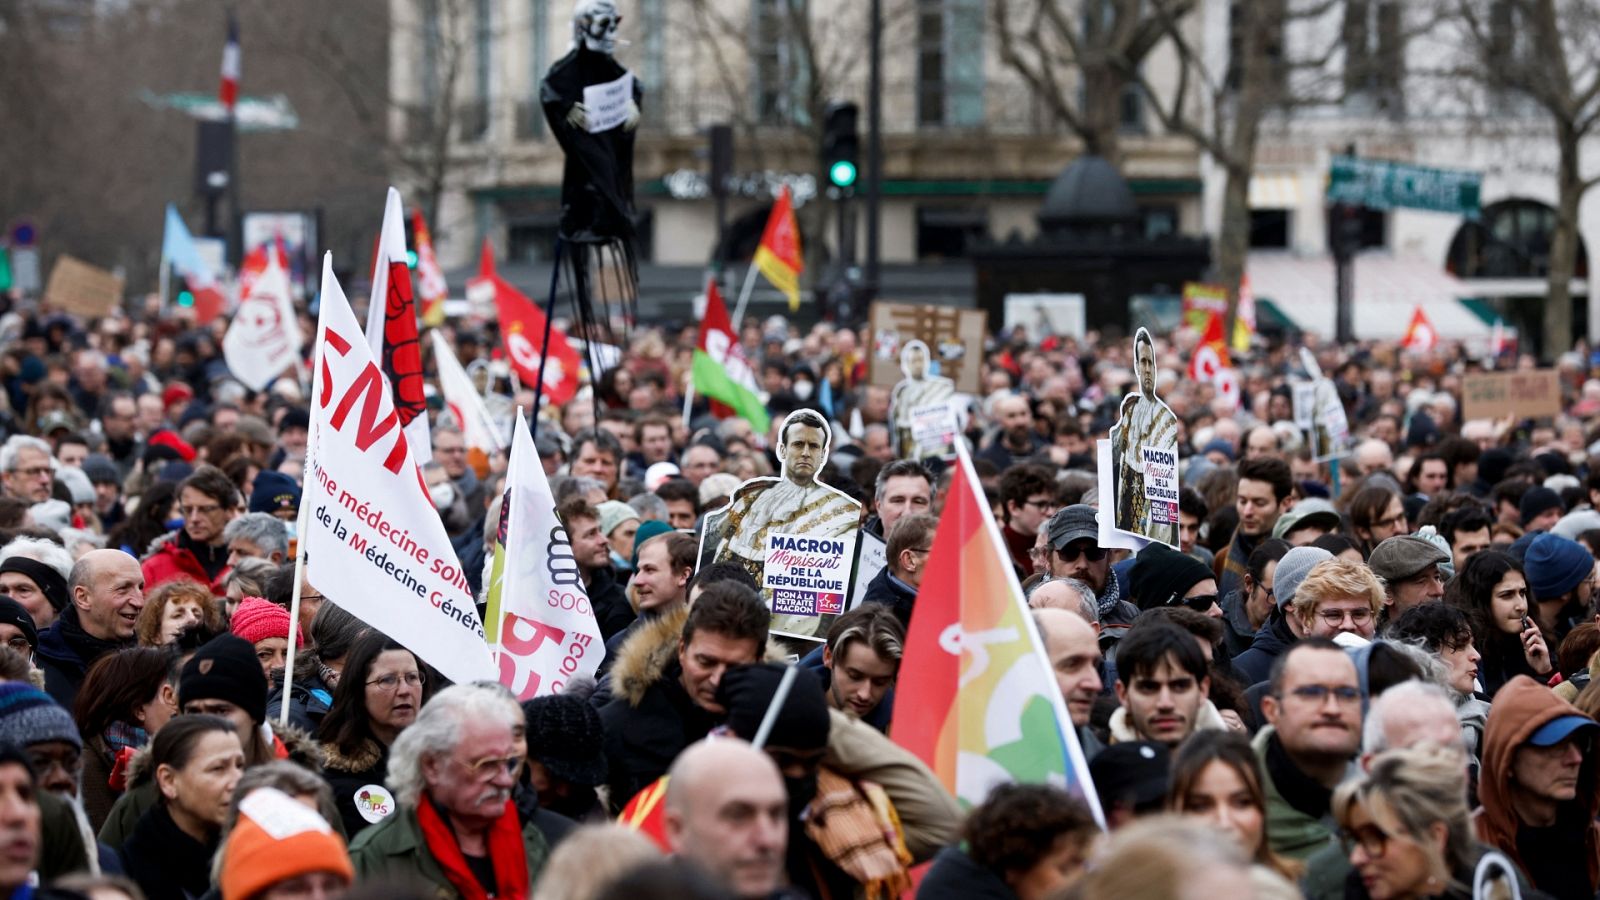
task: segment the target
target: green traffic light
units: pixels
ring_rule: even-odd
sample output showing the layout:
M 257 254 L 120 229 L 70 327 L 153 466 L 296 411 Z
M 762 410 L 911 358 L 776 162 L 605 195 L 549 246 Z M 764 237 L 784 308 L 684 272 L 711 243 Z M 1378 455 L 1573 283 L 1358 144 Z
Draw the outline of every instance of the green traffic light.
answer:
M 194 296 L 189 290 L 184 290 L 179 293 L 176 298 L 177 305 L 181 307 L 193 307 L 195 300 Z
M 838 160 L 831 165 L 829 171 L 829 177 L 832 184 L 838 187 L 849 187 L 855 183 L 857 176 L 857 169 L 854 163 L 847 160 Z
M 408 268 L 415 269 L 418 261 L 417 251 L 408 249 L 407 254 L 407 262 Z

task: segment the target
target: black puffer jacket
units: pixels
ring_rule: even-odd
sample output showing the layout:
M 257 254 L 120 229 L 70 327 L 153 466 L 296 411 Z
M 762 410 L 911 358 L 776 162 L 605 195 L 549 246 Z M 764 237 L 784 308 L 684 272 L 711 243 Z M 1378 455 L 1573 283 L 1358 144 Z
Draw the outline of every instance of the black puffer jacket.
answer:
M 929 871 L 922 881 L 917 893 L 918 900 L 1017 900 L 1017 894 L 996 874 L 976 862 L 958 847 L 946 847 L 937 854 Z

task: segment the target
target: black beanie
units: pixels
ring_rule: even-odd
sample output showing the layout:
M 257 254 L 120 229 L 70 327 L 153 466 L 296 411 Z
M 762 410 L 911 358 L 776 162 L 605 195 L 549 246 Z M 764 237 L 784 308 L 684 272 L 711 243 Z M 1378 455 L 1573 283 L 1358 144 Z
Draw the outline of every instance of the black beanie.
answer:
M 1164 544 L 1153 543 L 1139 552 L 1130 574 L 1129 587 L 1133 598 L 1140 611 L 1166 606 L 1181 598 L 1199 582 L 1215 577 L 1210 568 L 1195 558 L 1175 550 Z
M 827 746 L 830 727 L 828 709 L 820 680 L 808 670 L 800 667 L 765 745 L 800 751 L 819 750 Z M 727 725 L 737 736 L 747 741 L 754 740 L 784 674 L 785 666 L 769 663 L 759 663 L 745 666 L 730 667 L 723 676 L 718 688 L 717 701 L 728 710 Z
M 58 613 L 65 609 L 70 601 L 67 580 L 52 566 L 24 556 L 12 556 L 0 563 L 0 573 L 14 572 L 24 575 L 34 581 L 53 609 Z
M 180 706 L 196 700 L 219 699 L 232 703 L 245 711 L 258 724 L 265 721 L 269 684 L 252 644 L 232 634 L 223 634 L 203 645 L 183 668 L 179 684 Z

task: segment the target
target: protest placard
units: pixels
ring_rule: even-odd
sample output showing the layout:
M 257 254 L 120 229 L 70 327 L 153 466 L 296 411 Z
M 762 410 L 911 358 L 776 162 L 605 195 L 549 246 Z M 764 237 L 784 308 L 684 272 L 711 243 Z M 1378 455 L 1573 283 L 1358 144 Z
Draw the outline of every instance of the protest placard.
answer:
M 876 301 L 870 309 L 870 330 L 872 345 L 868 366 L 870 384 L 891 387 L 906 377 L 902 367 L 901 351 L 909 341 L 921 341 L 928 349 L 927 374 L 953 380 L 956 392 L 978 394 L 986 320 L 984 311 L 932 305 Z
M 763 589 L 771 593 L 771 607 L 775 616 L 819 617 L 840 615 L 844 610 L 854 552 L 854 535 L 844 538 L 815 538 L 804 535 L 773 533 L 768 536 L 768 549 L 763 572 Z
M 586 130 L 593 134 L 607 131 L 625 122 L 629 114 L 629 102 L 633 97 L 633 77 L 631 73 L 626 73 L 614 80 L 598 84 L 588 85 L 583 88 L 584 105 L 587 111 Z
M 942 456 L 952 452 L 959 431 L 955 411 L 949 402 L 941 402 L 913 408 L 910 412 L 912 437 L 917 459 L 932 456 Z
M 56 259 L 46 286 L 45 299 L 56 308 L 86 318 L 105 316 L 122 300 L 124 279 L 104 269 L 92 265 L 64 253 Z
M 1552 369 L 1543 370 L 1475 373 L 1464 375 L 1462 382 L 1462 414 L 1464 419 L 1499 419 L 1511 416 L 1521 419 L 1559 415 L 1561 411 L 1561 388 L 1558 373 Z
M 1117 538 L 1115 532 L 1142 541 L 1155 541 L 1178 547 L 1177 509 L 1178 477 L 1177 417 L 1156 393 L 1157 376 L 1155 351 L 1150 333 L 1141 327 L 1134 336 L 1134 355 L 1136 362 L 1137 388 L 1122 399 L 1119 419 L 1100 451 L 1104 464 L 1101 468 L 1100 484 L 1111 489 L 1101 494 L 1100 527 L 1102 547 L 1130 546 Z M 1110 499 L 1110 509 L 1104 505 L 1105 497 Z

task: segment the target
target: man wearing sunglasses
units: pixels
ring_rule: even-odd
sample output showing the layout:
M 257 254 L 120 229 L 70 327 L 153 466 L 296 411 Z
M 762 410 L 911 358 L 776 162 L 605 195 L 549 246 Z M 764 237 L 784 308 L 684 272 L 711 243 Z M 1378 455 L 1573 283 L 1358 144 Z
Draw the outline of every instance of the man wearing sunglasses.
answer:
M 1110 640 L 1119 639 L 1140 611 L 1127 598 L 1121 580 L 1113 569 L 1109 553 L 1098 546 L 1098 526 L 1095 507 L 1085 504 L 1075 504 L 1058 511 L 1047 524 L 1049 543 L 1047 570 L 1051 578 L 1074 578 L 1088 585 L 1095 594 L 1103 637 Z

